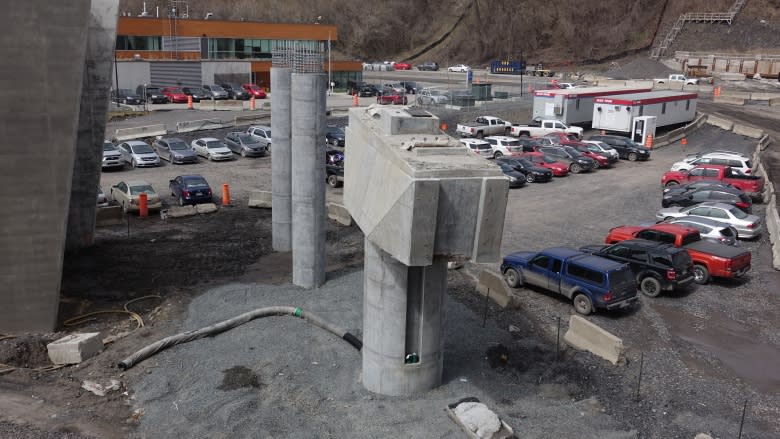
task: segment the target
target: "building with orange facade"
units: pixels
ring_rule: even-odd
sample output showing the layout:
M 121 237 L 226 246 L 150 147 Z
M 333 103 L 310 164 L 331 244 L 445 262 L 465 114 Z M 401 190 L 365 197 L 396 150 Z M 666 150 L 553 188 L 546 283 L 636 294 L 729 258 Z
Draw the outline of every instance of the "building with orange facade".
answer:
M 135 17 L 121 16 L 118 20 L 115 55 L 117 60 L 114 81 L 115 88 L 135 90 L 138 85 L 178 86 L 199 86 L 205 84 L 234 83 L 254 83 L 264 87 L 270 87 L 271 52 L 276 41 L 295 41 L 302 45 L 311 44 L 314 48 L 325 42 L 326 51 L 329 43 L 338 41 L 338 31 L 335 26 L 322 24 L 284 24 L 185 18 L 173 16 L 169 17 Z M 328 60 L 327 52 L 323 70 L 330 73 L 331 79 L 337 86 L 344 86 L 350 80 L 360 80 L 362 76 L 362 64 L 356 61 Z

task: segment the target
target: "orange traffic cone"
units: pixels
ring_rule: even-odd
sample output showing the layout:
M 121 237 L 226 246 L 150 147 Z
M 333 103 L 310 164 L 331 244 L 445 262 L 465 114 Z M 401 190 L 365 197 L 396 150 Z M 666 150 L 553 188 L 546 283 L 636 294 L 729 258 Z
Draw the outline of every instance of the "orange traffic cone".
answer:
M 250 110 L 256 110 L 256 99 L 253 95 L 250 99 Z
M 139 216 L 142 218 L 148 217 L 148 194 L 145 192 L 143 192 L 139 194 Z
M 648 149 L 652 149 L 653 147 L 653 136 L 650 134 L 648 134 L 646 140 L 646 146 Z
M 187 108 L 188 110 L 192 110 L 193 108 L 193 100 L 191 95 L 188 95 L 187 98 Z
M 222 188 L 222 205 L 225 206 L 229 206 L 231 203 L 230 197 L 229 186 L 227 183 L 223 183 Z
M 447 129 L 447 125 L 446 122 L 442 122 L 441 126 L 441 130 L 444 131 L 448 130 Z
M 687 145 L 687 140 L 685 136 L 683 136 L 681 140 L 681 144 L 684 146 Z
M 358 105 L 359 107 L 359 96 L 357 92 L 355 92 L 355 94 L 353 96 L 353 106 L 357 107 Z

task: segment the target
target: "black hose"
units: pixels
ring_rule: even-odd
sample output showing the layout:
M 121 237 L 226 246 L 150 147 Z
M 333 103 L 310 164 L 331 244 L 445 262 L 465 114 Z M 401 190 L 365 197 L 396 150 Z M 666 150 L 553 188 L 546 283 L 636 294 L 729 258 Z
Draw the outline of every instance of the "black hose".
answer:
M 265 317 L 291 315 L 305 320 L 342 338 L 359 351 L 362 349 L 362 341 L 347 331 L 325 321 L 310 312 L 304 313 L 302 309 L 288 306 L 276 306 L 257 309 L 237 316 L 233 318 L 205 327 L 196 330 L 188 331 L 164 338 L 135 352 L 118 364 L 119 369 L 126 370 L 154 355 L 170 347 L 227 331 L 253 320 Z

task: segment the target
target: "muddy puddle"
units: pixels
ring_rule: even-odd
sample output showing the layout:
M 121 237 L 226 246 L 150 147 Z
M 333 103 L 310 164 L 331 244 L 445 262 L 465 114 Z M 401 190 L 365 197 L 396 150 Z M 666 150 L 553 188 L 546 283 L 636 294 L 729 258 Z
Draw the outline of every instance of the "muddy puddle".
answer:
M 713 313 L 705 319 L 687 314 L 677 309 L 654 305 L 654 309 L 663 316 L 669 327 L 670 332 L 676 337 L 695 346 L 696 350 L 713 357 L 743 381 L 752 385 L 760 392 L 770 394 L 780 392 L 780 348 L 756 337 L 757 329 L 732 319 L 720 313 Z M 704 362 L 686 361 L 689 367 L 694 367 L 705 376 L 715 374 Z

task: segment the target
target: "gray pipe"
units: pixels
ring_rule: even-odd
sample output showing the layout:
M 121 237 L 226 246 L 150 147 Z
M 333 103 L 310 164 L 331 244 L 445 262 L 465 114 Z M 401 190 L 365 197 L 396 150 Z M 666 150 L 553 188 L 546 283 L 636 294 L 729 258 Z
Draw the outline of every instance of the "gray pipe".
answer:
M 146 359 L 170 347 L 227 331 L 256 319 L 265 317 L 290 315 L 301 318 L 344 339 L 359 351 L 362 349 L 362 341 L 347 331 L 323 320 L 319 317 L 309 312 L 304 313 L 301 308 L 286 306 L 274 306 L 261 308 L 242 314 L 230 319 L 205 327 L 196 330 L 188 331 L 164 338 L 139 350 L 120 362 L 118 366 L 121 370 L 126 370 Z

